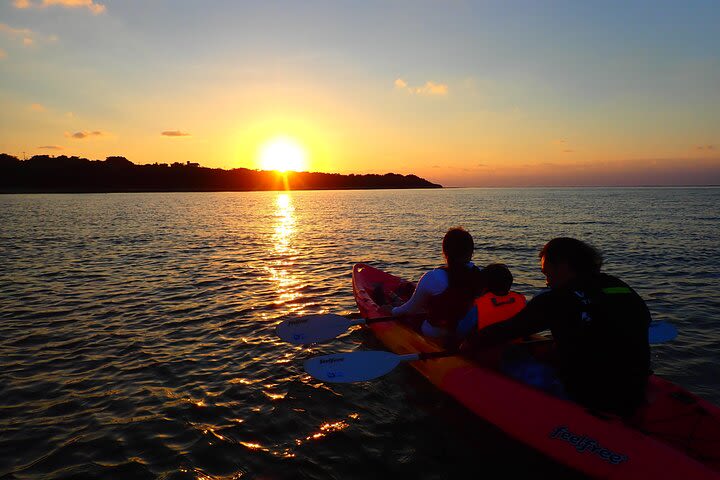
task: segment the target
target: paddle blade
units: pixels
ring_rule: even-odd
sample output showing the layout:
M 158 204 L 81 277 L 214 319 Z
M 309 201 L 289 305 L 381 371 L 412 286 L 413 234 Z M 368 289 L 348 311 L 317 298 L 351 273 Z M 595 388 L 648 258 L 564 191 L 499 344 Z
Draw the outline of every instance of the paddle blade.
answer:
M 325 355 L 311 358 L 304 362 L 304 370 L 316 379 L 327 382 L 340 383 L 350 383 L 371 380 L 386 374 L 392 370 L 402 361 L 408 358 L 386 351 L 356 351 L 350 353 Z
M 276 326 L 276 335 L 283 340 L 297 345 L 322 342 L 335 338 L 346 331 L 353 324 L 350 320 L 342 316 L 335 314 L 316 314 L 291 319 L 287 319 Z
M 676 338 L 678 334 L 676 327 L 670 323 L 659 321 L 654 321 L 649 324 L 648 339 L 650 344 L 656 344 L 670 341 Z

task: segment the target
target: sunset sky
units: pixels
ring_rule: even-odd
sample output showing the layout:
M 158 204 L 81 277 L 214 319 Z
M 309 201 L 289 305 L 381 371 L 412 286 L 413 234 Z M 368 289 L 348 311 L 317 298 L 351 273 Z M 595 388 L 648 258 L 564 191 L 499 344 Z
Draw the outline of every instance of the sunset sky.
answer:
M 80 156 L 95 159 L 121 154 L 136 163 L 199 162 L 202 166 L 225 168 L 261 168 L 260 158 L 274 139 L 287 139 L 278 151 L 303 150 L 304 170 L 345 173 L 412 173 L 447 186 L 720 184 L 720 1 L 706 1 L 342 1 L 0 0 L 0 151 L 21 157 L 39 154 Z

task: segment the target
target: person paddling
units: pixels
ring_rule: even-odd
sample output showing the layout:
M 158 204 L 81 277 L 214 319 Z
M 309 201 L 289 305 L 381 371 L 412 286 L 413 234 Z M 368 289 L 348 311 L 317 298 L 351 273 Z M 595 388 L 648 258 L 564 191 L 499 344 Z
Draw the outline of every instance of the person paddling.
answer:
M 394 317 L 424 314 L 426 317 L 419 329 L 425 336 L 448 340 L 457 338 L 459 325 L 474 324 L 475 320 L 470 313 L 475 298 L 486 290 L 485 280 L 481 270 L 474 265 L 471 260 L 474 250 L 474 244 L 471 234 L 461 227 L 448 229 L 442 241 L 442 250 L 447 265 L 427 272 L 421 277 L 413 294 L 408 301 L 391 309 L 389 313 Z
M 650 351 L 647 332 L 652 317 L 645 303 L 635 291 L 618 278 L 601 272 L 602 256 L 595 248 L 575 238 L 557 237 L 548 242 L 539 253 L 542 271 L 546 277 L 548 288 L 533 298 L 524 309 L 509 319 L 486 327 L 471 334 L 461 347 L 462 351 L 470 351 L 507 342 L 548 329 L 552 332 L 557 360 L 557 373 L 568 397 L 584 406 L 629 417 L 644 401 L 646 385 L 650 372 Z

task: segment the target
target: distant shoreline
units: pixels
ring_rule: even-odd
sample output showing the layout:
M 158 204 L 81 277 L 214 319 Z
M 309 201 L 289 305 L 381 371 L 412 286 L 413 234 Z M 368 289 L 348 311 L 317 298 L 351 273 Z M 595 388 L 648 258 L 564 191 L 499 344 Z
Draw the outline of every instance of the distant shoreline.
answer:
M 271 192 L 284 193 L 297 192 L 320 191 L 357 191 L 380 190 L 420 190 L 437 189 L 438 187 L 348 187 L 349 188 L 315 188 L 297 189 L 239 190 L 133 190 L 28 190 L 17 190 L 0 188 L 0 195 L 27 194 L 105 194 L 128 193 L 254 193 Z M 443 189 L 462 188 L 496 188 L 494 187 L 439 187 Z M 496 187 L 499 188 L 507 188 L 505 187 Z
M 253 170 L 242 168 L 229 170 L 208 168 L 192 162 L 167 164 L 161 163 L 137 165 L 121 156 L 108 157 L 104 160 L 91 160 L 77 157 L 37 155 L 27 160 L 21 160 L 8 154 L 0 154 L 0 193 L 99 193 L 140 192 L 209 192 L 232 191 L 340 190 L 396 189 L 437 188 L 444 187 L 414 175 L 387 174 L 347 174 L 308 172 L 285 172 Z
M 357 191 L 380 190 L 426 190 L 430 187 L 355 187 L 351 188 L 319 188 L 303 189 L 239 190 L 132 190 L 27 190 L 0 188 L 0 195 L 35 194 L 93 194 L 142 193 L 221 193 L 286 192 L 329 191 Z M 587 189 L 687 189 L 720 188 L 720 185 L 627 185 L 585 186 L 581 185 L 575 186 L 442 186 L 443 190 L 468 189 Z

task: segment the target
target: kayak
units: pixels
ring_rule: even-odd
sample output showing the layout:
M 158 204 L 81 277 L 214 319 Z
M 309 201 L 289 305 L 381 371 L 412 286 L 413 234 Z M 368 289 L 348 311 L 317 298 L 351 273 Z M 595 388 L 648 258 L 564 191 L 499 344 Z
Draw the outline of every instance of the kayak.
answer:
M 408 363 L 437 387 L 482 419 L 496 426 L 515 439 L 526 444 L 562 464 L 592 477 L 614 479 L 720 479 L 720 408 L 674 384 L 654 375 L 649 378 L 646 403 L 631 420 L 590 410 L 568 400 L 556 397 L 504 374 L 500 367 L 501 347 L 476 356 L 454 356 Z M 355 264 L 352 274 L 353 292 L 361 315 L 368 320 L 385 316 L 379 304 L 391 294 L 407 300 L 412 292 L 411 283 L 366 264 Z M 398 354 L 441 351 L 444 347 L 421 335 L 412 323 L 394 320 L 370 323 L 365 326 L 392 352 Z M 543 343 L 536 340 L 527 344 L 530 350 Z

